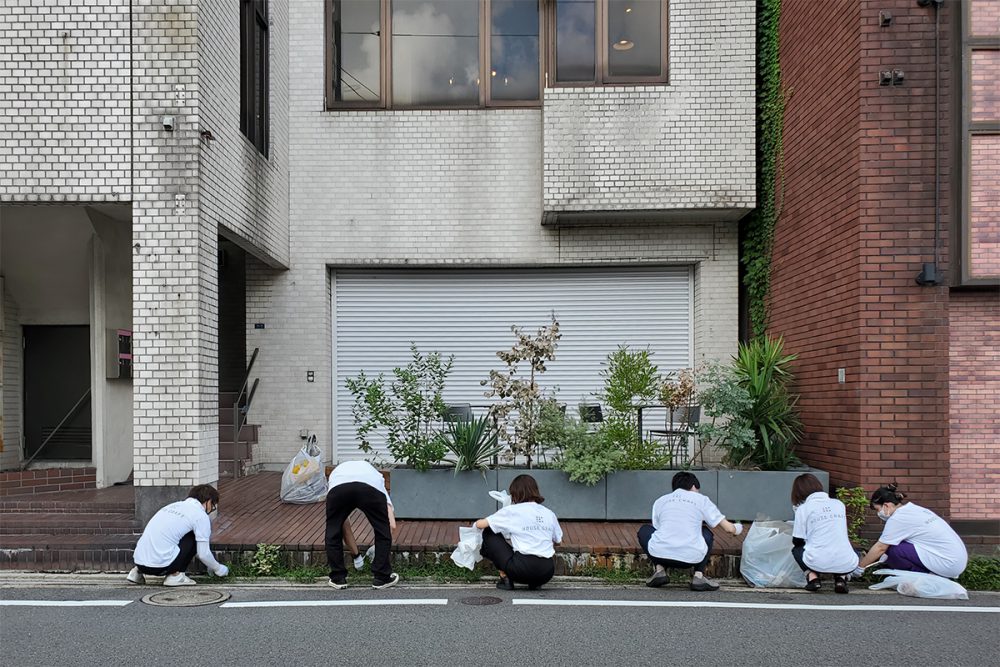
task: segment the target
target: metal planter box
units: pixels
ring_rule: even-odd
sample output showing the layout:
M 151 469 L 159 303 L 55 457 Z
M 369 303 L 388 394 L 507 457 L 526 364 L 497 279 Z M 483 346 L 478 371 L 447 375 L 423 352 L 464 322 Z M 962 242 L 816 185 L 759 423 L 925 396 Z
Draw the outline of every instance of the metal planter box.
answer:
M 718 470 L 718 505 L 723 514 L 729 519 L 755 520 L 762 518 L 776 520 L 792 520 L 794 516 L 790 498 L 792 483 L 797 476 L 804 473 L 810 473 L 816 476 L 828 492 L 829 488 L 829 473 L 811 467 L 782 471 L 756 471 Z
M 545 499 L 545 506 L 552 510 L 560 520 L 606 520 L 606 480 L 603 479 L 593 486 L 588 486 L 569 481 L 568 474 L 560 470 L 542 469 L 521 470 L 513 469 L 500 469 L 498 477 L 499 490 L 507 489 L 514 478 L 521 474 L 530 474 L 538 484 L 541 494 Z
M 614 472 L 606 477 L 607 492 L 606 501 L 607 520 L 651 521 L 652 505 L 656 499 L 671 492 L 672 480 L 678 470 L 636 470 Z M 691 470 L 698 479 L 701 493 L 717 502 L 717 470 Z
M 472 471 L 456 472 L 452 469 L 434 469 L 424 472 L 411 469 L 397 468 L 390 472 L 390 492 L 396 517 L 402 519 L 447 519 L 470 520 L 481 518 L 497 511 L 498 504 L 487 494 L 497 489 L 497 470 L 489 470 L 484 473 Z

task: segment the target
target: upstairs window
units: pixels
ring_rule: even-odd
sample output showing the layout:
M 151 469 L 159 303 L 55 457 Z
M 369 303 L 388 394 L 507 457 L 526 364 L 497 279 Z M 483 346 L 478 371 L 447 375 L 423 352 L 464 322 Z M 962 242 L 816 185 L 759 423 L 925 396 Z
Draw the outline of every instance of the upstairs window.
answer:
M 268 11 L 267 0 L 241 0 L 241 130 L 262 155 L 268 157 L 269 139 L 269 56 Z
M 626 83 L 665 83 L 667 79 L 667 30 L 668 4 L 666 0 L 554 0 L 550 14 L 550 84 L 575 86 Z

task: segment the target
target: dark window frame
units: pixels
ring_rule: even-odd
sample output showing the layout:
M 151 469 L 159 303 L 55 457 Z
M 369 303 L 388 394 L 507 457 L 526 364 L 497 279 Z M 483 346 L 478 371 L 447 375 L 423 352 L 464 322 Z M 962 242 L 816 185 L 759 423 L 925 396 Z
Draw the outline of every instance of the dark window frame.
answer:
M 971 211 L 972 207 L 972 137 L 977 136 L 1000 135 L 1000 120 L 972 121 L 972 53 L 976 51 L 1000 49 L 1000 43 L 995 35 L 980 35 L 972 33 L 970 3 L 958 3 L 960 12 L 954 44 L 961 55 L 956 61 L 958 65 L 956 105 L 959 110 L 957 145 L 959 172 L 955 210 L 956 224 L 951 225 L 957 241 L 952 250 L 954 285 L 964 287 L 1000 287 L 1000 277 L 974 277 L 971 271 L 972 233 Z
M 596 61 L 597 74 L 594 81 L 556 83 L 555 72 L 555 3 L 551 0 L 539 0 L 539 91 L 537 100 L 494 100 L 492 93 L 492 0 L 480 0 L 479 37 L 480 86 L 478 103 L 474 105 L 405 105 L 393 103 L 392 94 L 392 0 L 379 0 L 379 73 L 378 102 L 359 100 L 339 101 L 335 99 L 334 73 L 336 59 L 334 9 L 335 0 L 325 0 L 324 19 L 325 34 L 324 57 L 324 74 L 325 108 L 330 111 L 347 110 L 455 110 L 505 108 L 541 108 L 545 87 L 605 87 L 631 85 L 661 85 L 669 82 L 668 60 L 669 46 L 669 0 L 660 0 L 662 25 L 661 53 L 662 75 L 643 77 L 609 76 L 608 71 L 608 60 L 604 55 L 609 47 L 606 28 L 609 0 L 596 0 Z
M 325 105 L 328 110 L 446 110 L 494 108 L 539 108 L 542 103 L 542 92 L 544 85 L 544 75 L 545 5 L 548 0 L 539 0 L 539 88 L 537 100 L 493 100 L 492 95 L 492 61 L 491 41 L 492 35 L 492 0 L 479 0 L 479 56 L 480 82 L 478 100 L 476 105 L 410 105 L 396 104 L 392 99 L 392 13 L 391 0 L 379 0 L 380 6 L 379 36 L 380 40 L 380 64 L 379 101 L 375 102 L 361 100 L 339 101 L 335 99 L 334 80 L 333 74 L 336 60 L 334 8 L 335 0 L 325 0 L 325 65 L 324 69 L 325 87 Z
M 546 3 L 547 23 L 548 27 L 546 55 L 547 65 L 546 73 L 547 85 L 551 87 L 571 88 L 582 87 L 608 87 L 630 85 L 660 85 L 669 83 L 669 0 L 660 0 L 661 8 L 661 74 L 657 76 L 612 76 L 609 72 L 609 59 L 607 55 L 609 50 L 608 29 L 610 0 L 595 0 L 595 79 L 589 80 L 559 82 L 556 75 L 557 60 L 556 37 L 557 24 L 556 17 L 557 3 L 553 0 Z
M 269 11 L 268 0 L 241 0 L 240 31 L 241 96 L 240 101 L 240 123 L 241 131 L 246 137 L 265 158 L 269 157 L 270 124 L 269 119 L 269 60 L 270 41 L 269 36 Z

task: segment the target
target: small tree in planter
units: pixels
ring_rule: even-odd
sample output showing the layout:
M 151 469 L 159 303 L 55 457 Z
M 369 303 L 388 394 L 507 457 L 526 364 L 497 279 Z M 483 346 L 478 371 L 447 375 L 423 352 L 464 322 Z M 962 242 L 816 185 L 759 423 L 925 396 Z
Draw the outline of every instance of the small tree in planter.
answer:
M 443 460 L 447 450 L 444 440 L 437 427 L 446 408 L 442 395 L 446 378 L 452 367 L 453 355 L 444 360 L 437 351 L 423 356 L 411 342 L 412 359 L 404 368 L 393 368 L 393 378 L 387 389 L 382 373 L 376 378 L 369 378 L 362 372 L 355 378 L 348 378 L 345 383 L 354 397 L 353 414 L 361 450 L 367 453 L 374 449 L 369 436 L 381 429 L 386 429 L 385 443 L 395 461 L 422 471 Z
M 644 440 L 638 428 L 637 403 L 651 403 L 655 401 L 662 381 L 657 366 L 651 361 L 652 353 L 649 349 L 633 350 L 621 344 L 617 350 L 608 355 L 605 368 L 600 373 L 604 380 L 604 389 L 601 397 L 608 409 L 608 414 L 597 433 L 605 449 L 622 452 L 619 462 L 620 469 L 659 469 L 666 466 L 669 456 L 656 441 Z
M 503 371 L 491 370 L 488 380 L 481 381 L 481 385 L 491 387 L 483 394 L 488 398 L 500 399 L 490 408 L 490 415 L 496 423 L 500 437 L 507 445 L 506 459 L 512 460 L 517 456 L 525 456 L 529 469 L 538 446 L 537 429 L 540 404 L 544 397 L 536 378 L 546 371 L 546 362 L 553 361 L 560 336 L 558 322 L 553 314 L 551 324 L 539 328 L 533 337 L 515 326 L 510 327 L 518 342 L 509 350 L 496 352 L 497 357 L 507 365 Z M 526 375 L 518 375 L 525 370 L 521 364 L 527 362 Z
M 709 364 L 698 378 L 704 388 L 698 398 L 710 421 L 700 424 L 698 430 L 703 446 L 712 443 L 725 451 L 723 463 L 738 468 L 755 468 L 765 470 L 784 470 L 800 463 L 793 450 L 801 435 L 801 425 L 796 408 L 797 398 L 789 389 L 793 377 L 789 367 L 796 355 L 783 355 L 783 340 L 763 337 L 739 346 L 738 354 L 729 365 Z

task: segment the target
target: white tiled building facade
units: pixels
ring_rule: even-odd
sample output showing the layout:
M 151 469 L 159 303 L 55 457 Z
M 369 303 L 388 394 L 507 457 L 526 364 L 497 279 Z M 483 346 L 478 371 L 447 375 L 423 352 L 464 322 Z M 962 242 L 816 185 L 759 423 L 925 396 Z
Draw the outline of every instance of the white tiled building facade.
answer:
M 261 349 L 255 372 L 261 383 L 249 419 L 262 427 L 254 461 L 278 468 L 299 447 L 302 430 L 333 443 L 335 275 L 341 269 L 455 268 L 522 269 L 553 267 L 684 266 L 692 268 L 692 362 L 723 358 L 735 350 L 737 335 L 737 220 L 755 206 L 754 68 L 754 2 L 747 0 L 674 0 L 669 3 L 669 84 L 544 88 L 541 108 L 327 110 L 325 0 L 270 0 L 270 143 L 266 159 L 240 131 L 240 3 L 215 0 L 79 3 L 6 0 L 0 22 L 0 221 L 43 225 L 53 206 L 77 206 L 94 219 L 109 205 L 131 230 L 131 321 L 111 325 L 133 329 L 132 442 L 103 442 L 95 427 L 95 458 L 130 457 L 137 488 L 158 487 L 163 495 L 218 478 L 217 257 L 220 237 L 246 250 L 246 348 Z M 4 467 L 21 461 L 18 403 L 19 362 L 15 346 L 24 309 L 6 276 L 4 300 Z M 164 116 L 174 118 L 173 131 L 164 129 Z

